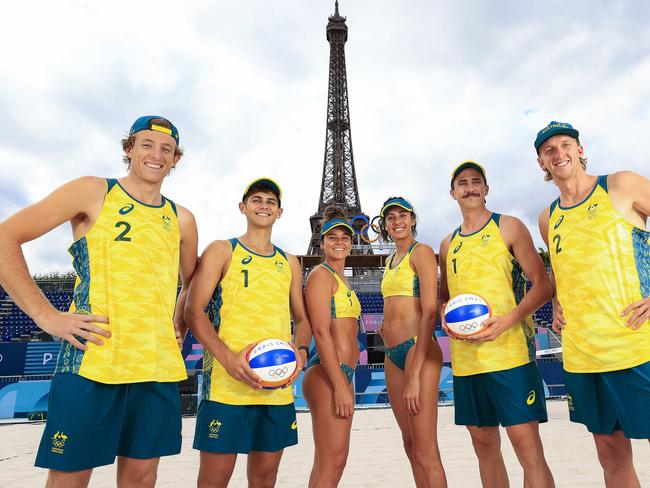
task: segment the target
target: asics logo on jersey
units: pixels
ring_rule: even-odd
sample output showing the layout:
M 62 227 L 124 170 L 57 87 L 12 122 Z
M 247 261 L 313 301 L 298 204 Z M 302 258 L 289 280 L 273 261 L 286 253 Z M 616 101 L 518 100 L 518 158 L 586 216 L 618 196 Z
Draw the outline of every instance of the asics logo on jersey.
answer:
M 285 367 L 281 367 L 281 368 L 274 369 L 269 371 L 268 374 L 273 378 L 280 378 L 284 377 L 287 373 L 289 368 Z
M 554 229 L 556 229 L 560 226 L 564 219 L 564 215 L 562 215 L 556 222 L 554 225 Z
M 134 208 L 134 204 L 130 203 L 126 205 L 119 209 L 119 213 L 122 215 L 125 215 L 132 211 Z
M 249 264 L 252 260 L 252 256 L 248 255 L 250 256 L 247 256 L 241 260 L 241 264 L 245 265 Z
M 536 396 L 536 394 L 534 390 L 531 390 L 526 400 L 527 405 L 531 405 L 535 402 Z
M 463 243 L 462 240 L 456 247 L 453 251 L 454 254 L 458 252 L 461 248 Z

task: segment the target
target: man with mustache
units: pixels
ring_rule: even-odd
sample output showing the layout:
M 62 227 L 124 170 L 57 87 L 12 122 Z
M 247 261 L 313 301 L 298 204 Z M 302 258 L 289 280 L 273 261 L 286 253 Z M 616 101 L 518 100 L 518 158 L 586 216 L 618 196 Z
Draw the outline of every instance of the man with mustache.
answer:
M 445 301 L 462 293 L 480 294 L 492 308 L 493 316 L 484 322 L 485 328 L 465 340 L 451 339 L 451 354 L 454 382 L 455 423 L 468 427 L 478 460 L 482 485 L 488 487 L 507 487 L 509 482 L 500 447 L 499 424 L 505 428 L 524 472 L 525 485 L 531 487 L 553 487 L 554 481 L 545 459 L 539 432 L 539 423 L 547 421 L 543 383 L 535 362 L 535 338 L 531 314 L 551 297 L 552 287 L 543 264 L 535 249 L 531 236 L 523 223 L 517 218 L 492 212 L 486 208 L 486 199 L 489 189 L 483 167 L 474 161 L 463 161 L 452 173 L 450 195 L 458 202 L 463 218 L 461 226 L 443 240 L 440 247 L 440 301 L 444 303 L 440 308 L 443 327 L 447 330 L 444 318 Z M 526 294 L 525 274 L 533 286 Z

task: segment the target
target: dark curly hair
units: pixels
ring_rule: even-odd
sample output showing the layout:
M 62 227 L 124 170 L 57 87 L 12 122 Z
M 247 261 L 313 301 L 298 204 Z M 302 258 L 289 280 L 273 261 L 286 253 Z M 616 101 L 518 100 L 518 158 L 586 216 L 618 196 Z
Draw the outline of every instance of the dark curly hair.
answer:
M 380 216 L 379 219 L 379 225 L 380 233 L 382 241 L 387 243 L 392 242 L 392 240 L 388 232 L 386 227 L 385 218 Z M 412 228 L 412 231 L 414 238 L 417 234 L 417 215 L 413 209 L 411 212 L 413 218 L 415 222 Z M 390 197 L 384 201 L 381 207 L 383 209 L 386 204 L 390 201 L 396 199 L 405 199 L 401 197 Z M 402 207 L 396 205 L 392 205 L 386 209 L 386 213 L 392 209 L 392 208 L 396 207 L 401 209 Z
M 323 211 L 323 216 L 321 219 L 319 226 L 320 230 L 330 220 L 338 218 L 347 220 L 348 218 L 345 211 L 342 208 L 335 205 L 328 205 Z M 352 239 L 353 236 L 351 231 L 347 228 L 343 227 L 344 231 L 349 234 Z M 321 235 L 319 240 L 323 241 L 324 235 Z

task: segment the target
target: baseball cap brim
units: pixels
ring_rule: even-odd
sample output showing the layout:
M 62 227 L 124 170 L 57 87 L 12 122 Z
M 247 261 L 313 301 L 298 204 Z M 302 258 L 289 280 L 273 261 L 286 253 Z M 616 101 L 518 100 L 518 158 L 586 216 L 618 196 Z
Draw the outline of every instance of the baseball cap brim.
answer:
M 571 124 L 552 121 L 543 129 L 538 132 L 534 145 L 536 151 L 539 151 L 540 146 L 548 139 L 556 135 L 567 135 L 579 141 L 579 131 L 574 128 Z
M 266 177 L 262 177 L 254 180 L 248 184 L 244 191 L 244 197 L 248 194 L 249 190 L 255 185 L 260 185 L 269 188 L 278 198 L 280 201 L 282 198 L 282 191 L 278 183 L 274 180 L 270 178 Z
M 326 222 L 322 227 L 321 232 L 321 236 L 324 236 L 328 232 L 337 227 L 343 227 L 349 229 L 353 235 L 356 233 L 349 221 L 339 218 L 335 218 L 337 219 L 332 219 Z
M 478 163 L 474 161 L 468 160 L 462 162 L 452 171 L 451 181 L 452 185 L 455 179 L 460 173 L 466 169 L 474 169 L 478 171 L 486 179 L 486 172 L 484 168 Z
M 379 215 L 383 218 L 387 209 L 393 206 L 397 206 L 402 208 L 410 212 L 413 212 L 413 207 L 411 203 L 406 200 L 402 198 L 395 198 L 397 199 L 392 199 L 387 202 L 382 208 Z
M 171 136 L 176 142 L 178 146 L 179 142 L 179 134 L 177 128 L 169 120 L 164 117 L 153 115 L 146 115 L 138 118 L 133 124 L 129 132 L 129 135 L 133 135 L 138 132 L 145 130 L 150 130 L 167 134 Z M 169 128 L 153 123 L 153 121 L 158 119 L 165 120 L 171 127 Z

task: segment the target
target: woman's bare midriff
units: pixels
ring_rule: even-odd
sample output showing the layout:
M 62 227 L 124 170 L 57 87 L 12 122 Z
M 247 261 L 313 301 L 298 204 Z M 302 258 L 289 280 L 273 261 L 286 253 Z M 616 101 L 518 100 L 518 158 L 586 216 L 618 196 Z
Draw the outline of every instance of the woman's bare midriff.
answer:
M 392 296 L 384 299 L 383 337 L 384 343 L 387 347 L 392 347 L 401 343 L 418 334 L 421 316 L 420 301 L 418 297 L 400 296 Z

